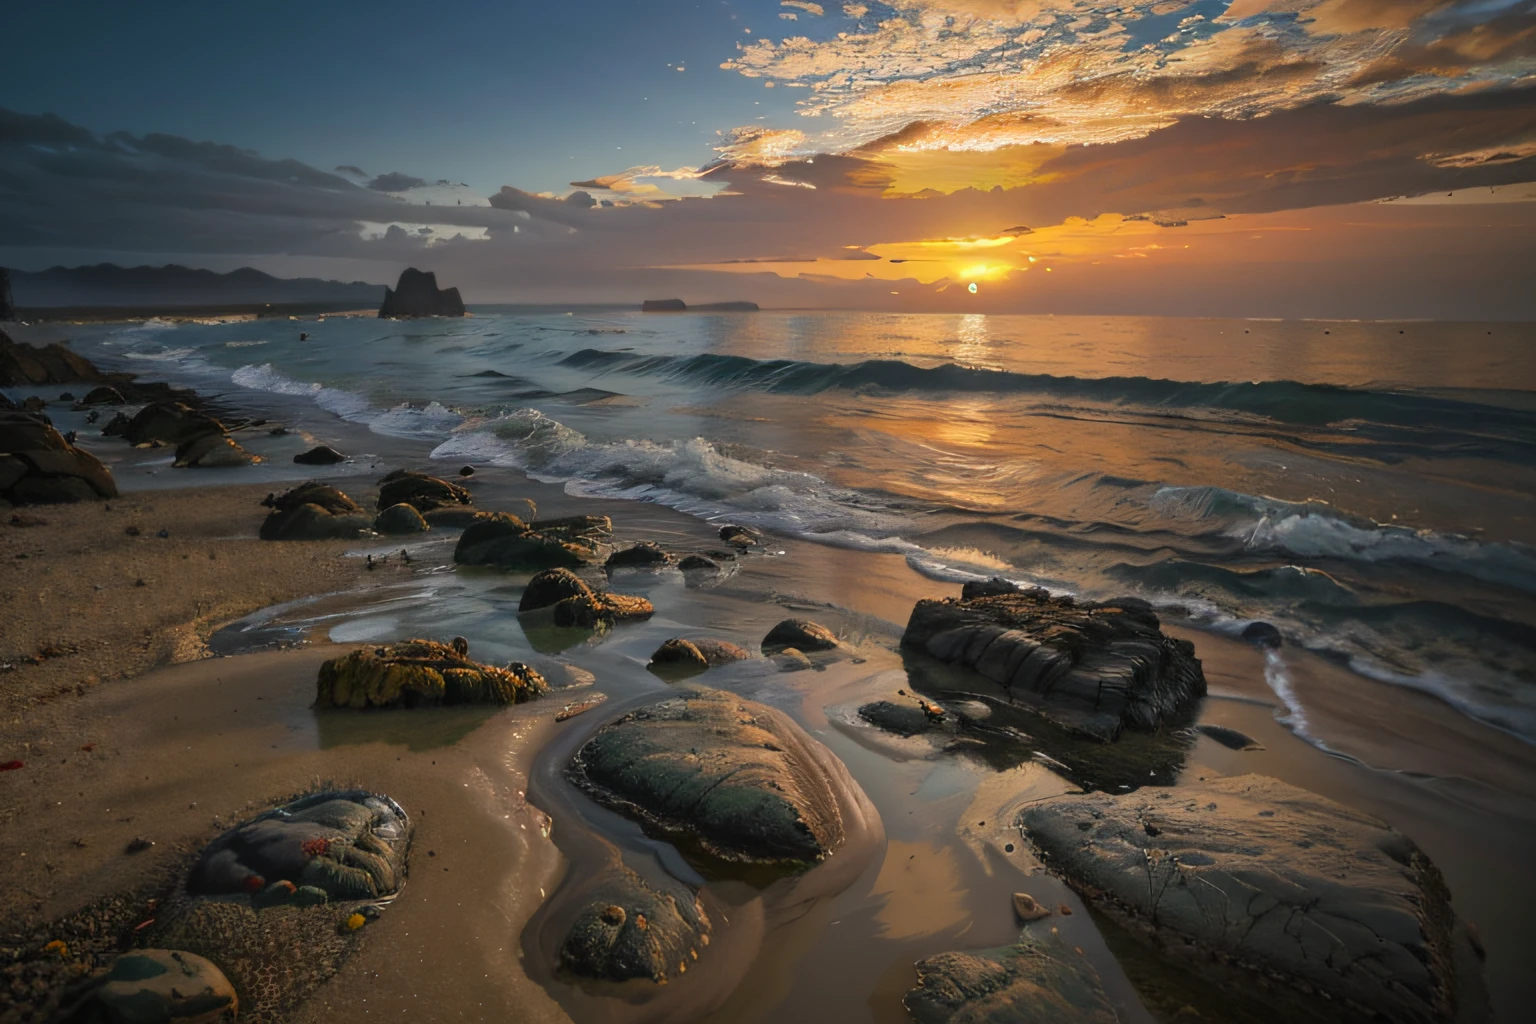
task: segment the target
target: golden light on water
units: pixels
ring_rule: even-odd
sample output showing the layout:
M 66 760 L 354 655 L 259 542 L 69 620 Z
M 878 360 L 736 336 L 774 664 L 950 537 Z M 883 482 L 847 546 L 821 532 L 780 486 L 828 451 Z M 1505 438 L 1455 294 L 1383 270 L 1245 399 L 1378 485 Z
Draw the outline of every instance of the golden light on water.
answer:
M 978 286 L 974 281 L 969 283 L 967 287 L 969 292 L 974 295 L 978 292 Z

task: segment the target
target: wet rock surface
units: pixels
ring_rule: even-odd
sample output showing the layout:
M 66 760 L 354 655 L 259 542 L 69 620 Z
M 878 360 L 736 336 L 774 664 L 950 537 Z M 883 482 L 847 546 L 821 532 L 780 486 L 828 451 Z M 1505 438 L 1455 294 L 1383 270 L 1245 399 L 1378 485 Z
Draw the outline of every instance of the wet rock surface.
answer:
M 324 445 L 320 445 L 298 454 L 293 457 L 294 463 L 310 465 L 331 465 L 346 461 L 346 456 L 333 448 Z
M 177 447 L 173 465 L 177 468 L 225 468 L 252 464 L 259 459 L 239 445 L 227 433 L 204 433 L 183 442 Z
M 137 949 L 119 956 L 103 975 L 89 983 L 83 992 L 71 995 L 71 1003 L 59 1019 L 67 1024 L 147 1024 L 175 1021 L 179 1024 L 207 1024 L 238 1019 L 239 1001 L 235 988 L 211 961 L 190 952 L 162 949 Z
M 646 619 L 654 615 L 654 607 L 648 599 L 638 596 L 619 594 L 608 591 L 594 591 L 584 595 L 579 595 L 563 599 L 553 606 L 553 620 L 556 626 L 565 627 L 598 628 L 619 622 Z
M 349 539 L 367 535 L 372 529 L 373 521 L 355 501 L 333 486 L 311 480 L 279 495 L 270 495 L 262 503 L 273 510 L 262 523 L 258 535 L 265 540 L 298 540 Z
M 580 978 L 620 982 L 639 978 L 663 984 L 696 964 L 710 940 L 712 925 L 693 891 L 674 881 L 661 888 L 651 886 L 626 867 L 611 872 L 590 895 L 590 902 L 579 914 L 560 948 L 560 966 Z
M 590 597 L 593 592 L 589 585 L 569 569 L 553 568 L 541 571 L 533 576 L 525 588 L 519 603 L 519 612 L 527 612 L 552 606 L 568 598 L 579 597 Z
M 1113 1024 L 1119 1019 L 1108 999 L 1098 977 L 1083 955 L 1055 936 L 1041 940 L 1026 934 L 1017 945 L 981 951 L 943 953 L 917 962 L 918 985 L 902 1000 L 915 1024 Z
M 22 412 L 0 411 L 0 497 L 16 505 L 70 502 L 115 497 L 118 491 L 110 471 L 91 454 L 75 446 L 44 420 Z
M 520 662 L 501 668 L 476 662 L 450 645 L 415 639 L 382 646 L 363 648 L 323 663 L 318 674 L 316 707 L 348 707 L 356 709 L 375 707 L 411 707 L 462 704 L 510 704 L 526 702 L 547 692 L 548 684 L 536 670 Z
M 1328 1021 L 1383 1019 L 1414 1024 L 1456 1019 L 1458 983 L 1454 947 L 1457 923 L 1439 872 L 1411 840 L 1374 818 L 1271 778 L 1247 775 L 1186 784 L 1173 792 L 1069 795 L 1043 801 L 1022 811 L 1018 822 L 1047 865 L 1116 922 L 1174 960 L 1222 985 L 1262 991 L 1267 998 L 1299 1001 L 1297 1012 Z
M 606 568 L 664 568 L 676 563 L 676 557 L 662 548 L 657 543 L 647 541 L 613 552 L 606 561 Z
M 1081 603 L 1037 589 L 962 600 L 920 601 L 915 607 L 901 641 L 904 648 L 972 670 L 1005 690 L 1011 698 L 1029 703 L 1059 726 L 1105 741 L 1116 739 L 1124 729 L 1152 730 L 1172 720 L 1206 692 L 1205 679 L 1192 644 L 1162 634 L 1158 618 L 1144 602 L 1128 598 L 1109 603 Z
M 836 635 L 826 627 L 808 620 L 794 618 L 783 620 L 772 628 L 762 641 L 761 648 L 764 654 L 775 654 L 791 648 L 803 653 L 808 652 L 836 650 L 839 646 Z
M 595 553 L 595 548 L 581 539 L 535 530 L 518 517 L 509 513 L 482 513 L 464 528 L 455 549 L 454 560 L 457 564 L 493 566 L 512 570 L 535 571 L 551 568 L 576 568 L 586 563 Z
M 837 791 L 853 785 L 839 761 L 780 711 L 721 691 L 703 690 L 635 710 L 599 730 L 575 753 L 566 777 L 598 801 L 655 829 L 685 847 L 696 847 L 707 856 L 726 861 L 806 867 L 824 858 L 842 843 L 844 836 Z
M 0 387 L 19 387 L 31 385 L 57 384 L 98 381 L 102 375 L 90 362 L 60 343 L 36 346 L 14 341 L 0 330 Z
M 469 505 L 473 503 L 473 494 L 466 488 L 434 476 L 406 470 L 397 470 L 388 474 L 379 481 L 380 489 L 376 508 L 381 511 L 400 503 L 409 504 L 421 512 L 458 505 Z
M 653 673 L 671 678 L 680 678 L 699 673 L 718 666 L 748 659 L 750 655 L 744 648 L 728 641 L 709 638 L 673 638 L 666 641 L 652 654 L 648 667 Z
M 406 535 L 426 532 L 430 527 L 419 511 L 411 505 L 403 502 L 381 510 L 373 522 L 373 530 L 386 535 Z

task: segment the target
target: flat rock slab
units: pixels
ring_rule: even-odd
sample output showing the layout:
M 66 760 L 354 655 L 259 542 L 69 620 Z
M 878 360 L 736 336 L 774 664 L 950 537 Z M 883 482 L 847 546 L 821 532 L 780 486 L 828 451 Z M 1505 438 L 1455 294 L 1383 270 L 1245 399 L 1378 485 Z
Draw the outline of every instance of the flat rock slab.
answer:
M 844 828 L 839 807 L 839 791 L 854 785 L 837 759 L 780 711 L 721 691 L 704 690 L 635 710 L 601 729 L 576 752 L 567 776 L 598 801 L 673 836 L 687 836 L 711 856 L 727 861 L 806 867 L 825 858 L 844 841 Z
M 560 958 L 562 968 L 582 978 L 620 982 L 639 978 L 662 984 L 693 966 L 709 943 L 712 925 L 694 893 L 679 882 L 661 890 L 648 884 L 633 871 L 621 867 L 591 894 L 589 904 L 581 911 L 562 944 Z
M 1410 1024 L 1454 1019 L 1453 914 L 1440 873 L 1410 839 L 1368 815 L 1268 777 L 1247 775 L 1119 796 L 1097 793 L 1061 796 L 1029 806 L 1018 820 L 1049 868 L 1122 925 L 1219 982 L 1248 986 L 1278 982 L 1270 991 L 1286 998 L 1316 991 L 1319 1020 L 1381 1019 Z
M 925 600 L 916 604 L 902 639 L 902 646 L 972 670 L 1004 688 L 1012 698 L 1028 703 L 1062 727 L 1105 741 L 1116 739 L 1124 728 L 1156 730 L 1206 693 L 1205 678 L 1191 643 L 1164 635 L 1157 617 L 1144 602 L 1126 598 L 1113 603 L 1080 603 L 1036 589 L 963 599 Z
M 1026 934 L 1017 945 L 974 952 L 949 952 L 917 962 L 918 985 L 905 996 L 904 1003 L 916 1024 L 1114 1024 L 1119 1019 L 1103 990 L 1097 974 L 1081 954 L 1056 937 L 1041 941 Z

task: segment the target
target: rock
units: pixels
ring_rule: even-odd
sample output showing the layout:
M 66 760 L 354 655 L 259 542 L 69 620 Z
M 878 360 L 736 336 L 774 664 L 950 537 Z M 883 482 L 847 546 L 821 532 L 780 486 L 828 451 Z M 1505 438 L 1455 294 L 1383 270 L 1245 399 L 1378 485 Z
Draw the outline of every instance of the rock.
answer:
M 459 468 L 458 475 L 465 478 L 475 475 L 475 470 L 472 466 L 466 465 Z
M 464 529 L 455 548 L 454 559 L 457 564 L 498 566 L 502 568 L 532 571 L 561 567 L 570 569 L 582 566 L 592 549 L 574 541 L 532 530 L 519 518 L 509 513 L 482 513 Z
M 591 628 L 626 620 L 646 619 L 654 615 L 654 607 L 648 599 L 636 596 L 617 594 L 606 591 L 595 591 L 561 600 L 552 607 L 555 626 Z
M 678 564 L 678 568 L 684 572 L 693 571 L 720 571 L 720 565 L 713 560 L 697 554 L 689 554 L 681 559 Z
M 457 505 L 469 505 L 473 503 L 473 494 L 464 487 L 429 475 L 403 470 L 395 470 L 381 479 L 377 508 L 381 511 L 395 504 L 406 503 L 423 512 L 442 507 Z
M 103 376 L 89 361 L 71 351 L 62 343 L 34 346 L 13 341 L 4 331 L 0 331 L 0 387 L 19 387 L 99 381 Z M 0 320 L 12 318 L 0 316 Z
M 1283 644 L 1283 637 L 1278 628 L 1268 622 L 1260 621 L 1255 621 L 1248 624 L 1243 630 L 1241 634 L 1242 639 L 1262 649 L 1279 649 Z
M 591 903 L 580 912 L 560 948 L 560 966 L 580 977 L 618 982 L 639 978 L 661 983 L 693 966 L 709 942 L 712 925 L 695 895 L 677 882 L 662 890 L 654 889 L 628 868 L 620 868 L 591 894 Z
M 9 321 L 17 319 L 13 298 L 8 268 L 0 267 L 0 321 Z
M 460 317 L 465 316 L 465 308 L 457 288 L 438 289 L 434 272 L 423 272 L 411 267 L 402 272 L 394 289 L 387 289 L 378 314 L 380 318 L 437 316 Z
M 995 577 L 985 580 L 966 582 L 962 588 L 961 601 L 968 601 L 982 597 L 990 597 L 1017 593 L 1021 592 L 1021 588 L 1012 582 L 1000 577 Z
M 119 412 L 103 427 L 101 432 L 103 436 L 123 436 L 132 421 L 125 413 Z
M 659 299 L 643 300 L 641 312 L 679 312 L 686 311 L 687 307 L 683 300 L 675 298 Z
M 75 395 L 69 392 L 64 392 L 58 395 L 58 401 L 63 402 L 75 402 Z
M 938 705 L 922 700 L 915 704 L 898 703 L 883 700 L 859 706 L 857 713 L 859 717 L 880 729 L 902 736 L 914 736 L 938 727 L 944 720 L 944 710 Z
M 374 520 L 373 529 L 377 532 L 387 535 L 402 535 L 426 532 L 429 528 L 428 523 L 412 504 L 401 503 L 389 507 L 380 512 Z
M 720 528 L 719 533 L 720 540 L 739 548 L 753 547 L 761 543 L 763 537 L 759 532 L 748 527 L 736 525 L 727 525 Z
M 1043 919 L 1051 915 L 1051 911 L 1036 901 L 1031 895 L 1021 892 L 1012 894 L 1012 904 L 1016 917 L 1022 922 L 1027 923 Z
M 205 434 L 189 439 L 178 446 L 173 466 L 177 468 L 220 468 L 247 465 L 259 460 L 235 442 L 226 433 L 214 434 Z
M 686 835 L 712 856 L 729 861 L 805 867 L 823 859 L 840 845 L 845 837 L 836 791 L 854 785 L 837 759 L 778 710 L 719 691 L 705 690 L 635 710 L 599 730 L 578 750 L 566 772 L 571 781 L 601 803 L 672 836 Z
M 525 588 L 518 607 L 520 613 L 552 606 L 568 598 L 592 596 L 592 588 L 567 568 L 553 568 L 544 570 L 534 575 Z
M 593 550 L 612 539 L 612 520 L 606 516 L 578 515 L 552 519 L 537 519 L 528 525 L 531 529 L 544 535 L 579 544 Z
M 649 670 L 659 675 L 675 678 L 696 674 L 713 667 L 750 658 L 747 650 L 727 641 L 704 638 L 695 639 L 673 638 L 664 642 L 653 654 L 648 665 Z
M 13 401 L 7 396 L 0 392 L 0 411 L 14 411 L 18 408 Z
M 114 387 L 104 385 L 97 387 L 86 393 L 78 404 L 82 406 L 111 405 L 121 405 L 126 403 L 122 394 Z
M 1440 873 L 1412 841 L 1377 819 L 1271 778 L 1247 775 L 1187 784 L 1151 799 L 1147 794 L 1073 794 L 1045 800 L 1025 808 L 1018 820 L 1047 865 L 1106 915 L 1211 980 L 1310 1005 L 1323 1020 L 1380 1019 L 1415 1024 L 1455 1019 L 1457 982 L 1453 960 L 1454 914 Z
M 786 648 L 771 656 L 771 660 L 781 672 L 792 672 L 812 670 L 816 667 L 805 654 L 796 648 Z
M 83 999 L 77 1002 L 68 1019 L 72 1021 L 99 1021 L 108 1024 L 133 1024 L 174 1021 L 178 1024 L 209 1024 L 236 1020 L 239 1004 L 235 988 L 213 962 L 189 952 L 160 949 L 135 949 L 118 956 L 104 976 L 92 981 Z
M 1095 971 L 1082 954 L 1054 935 L 1045 941 L 1026 935 L 1017 945 L 969 953 L 943 953 L 917 962 L 918 985 L 905 996 L 903 1002 L 916 1024 L 1114 1024 L 1118 1018 Z
M 459 506 L 435 509 L 423 513 L 423 517 L 431 528 L 461 529 L 467 526 L 481 514 L 472 508 Z
M 46 407 L 46 401 L 39 396 L 33 395 L 24 399 L 21 407 L 23 412 L 32 413 L 41 413 Z
M 56 429 L 39 418 L 20 412 L 0 411 L 0 497 L 16 505 L 70 502 L 115 497 L 118 491 L 110 471 L 91 454 L 67 441 Z
M 293 461 L 298 464 L 315 465 L 331 465 L 345 461 L 346 456 L 332 448 L 324 445 L 320 445 L 294 456 Z
M 349 497 L 331 485 L 310 481 L 277 496 L 270 496 L 262 503 L 274 508 L 260 527 L 259 536 L 265 540 L 296 540 L 351 539 L 371 533 L 373 520 Z
M 411 825 L 403 809 L 391 798 L 359 789 L 313 793 L 263 814 L 222 834 L 206 847 L 189 875 L 188 890 L 198 895 L 247 894 L 255 898 L 275 882 L 291 882 L 296 896 L 300 886 L 321 890 L 329 900 L 377 899 L 396 893 L 403 882 Z
M 323 663 L 318 674 L 316 707 L 408 707 L 463 704 L 511 704 L 529 701 L 547 691 L 547 683 L 537 671 L 522 663 L 511 663 L 504 669 L 472 661 L 446 644 L 415 639 L 377 647 L 363 648 Z
M 167 445 L 178 445 L 204 435 L 222 435 L 227 432 L 219 420 L 181 401 L 150 403 L 131 418 L 122 431 L 123 438 L 133 444 L 144 444 L 158 441 Z
M 762 639 L 761 648 L 765 654 L 773 654 L 793 647 L 800 652 L 835 650 L 840 646 L 835 634 L 825 627 L 808 620 L 791 618 L 781 621 Z
M 1196 730 L 1230 749 L 1241 751 L 1248 751 L 1265 750 L 1263 746 L 1253 739 L 1240 731 L 1213 724 L 1201 724 L 1196 726 Z
M 1068 598 L 1054 598 L 1038 589 L 967 600 L 919 601 L 902 637 L 902 646 L 975 671 L 1005 689 L 1011 699 L 1029 703 L 1055 724 L 1104 741 L 1114 740 L 1124 728 L 1156 730 L 1206 693 L 1205 679 L 1192 644 L 1163 635 L 1157 617 L 1145 602 L 1127 598 L 1107 604 L 1077 603 Z
M 609 569 L 620 568 L 661 568 L 674 564 L 676 560 L 675 556 L 667 552 L 654 542 L 645 541 L 614 552 L 608 558 L 604 566 Z

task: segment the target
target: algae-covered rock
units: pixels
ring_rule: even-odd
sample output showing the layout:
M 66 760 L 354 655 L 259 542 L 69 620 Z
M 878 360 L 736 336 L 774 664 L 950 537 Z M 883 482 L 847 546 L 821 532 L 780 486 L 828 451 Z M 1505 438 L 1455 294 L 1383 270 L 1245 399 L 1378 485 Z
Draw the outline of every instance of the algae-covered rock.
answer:
M 263 814 L 219 836 L 205 848 L 188 881 L 188 891 L 199 894 L 245 893 L 256 896 L 278 881 L 318 889 L 334 900 L 376 899 L 397 892 L 403 880 L 411 827 L 405 812 L 391 798 L 360 790 L 315 793 Z
M 373 528 L 378 532 L 387 535 L 405 535 L 426 532 L 430 527 L 419 511 L 413 506 L 404 502 L 383 509 L 374 520 Z
M 92 980 L 87 991 L 63 1018 L 69 1024 L 160 1024 L 210 1024 L 236 1020 L 240 1004 L 235 989 L 218 967 L 204 957 L 185 951 L 162 949 L 136 949 L 118 956 L 104 975 Z
M 972 670 L 1004 688 L 1012 698 L 1031 705 L 1060 726 L 1106 741 L 1116 739 L 1124 728 L 1148 730 L 1159 728 L 1206 692 L 1204 675 L 1191 643 L 1164 635 L 1157 617 L 1145 602 L 1128 598 L 1108 603 L 1081 603 L 1037 589 L 964 599 L 922 600 L 915 607 L 902 638 L 903 647 Z
M 647 541 L 613 552 L 608 558 L 605 564 L 607 568 L 663 568 L 675 564 L 677 558 L 654 542 Z
M 948 952 L 917 962 L 918 985 L 902 1000 L 916 1024 L 1114 1024 L 1119 1019 L 1102 987 L 1100 979 L 1085 957 L 1058 937 L 1042 940 L 1026 934 L 1017 945 L 974 952 Z
M 529 701 L 547 691 L 547 684 L 537 671 L 520 662 L 501 668 L 472 661 L 447 644 L 415 639 L 377 647 L 362 648 L 323 663 L 319 672 L 316 707 L 410 707 L 449 704 L 511 704 Z
M 534 575 L 525 588 L 519 604 L 519 613 L 552 606 L 570 597 L 591 597 L 592 588 L 567 568 L 553 568 L 544 570 Z
M 654 614 L 654 607 L 648 599 L 637 596 L 618 594 L 606 591 L 596 591 L 563 599 L 553 606 L 553 618 L 556 626 L 592 628 L 621 621 L 645 619 Z
M 296 540 L 351 539 L 371 533 L 373 521 L 355 501 L 333 486 L 311 480 L 279 495 L 270 495 L 261 503 L 273 509 L 262 523 L 258 536 L 265 540 Z
M 473 504 L 473 494 L 467 488 L 430 475 L 404 470 L 395 470 L 381 479 L 377 507 L 381 511 L 400 503 L 410 504 L 423 513 L 437 508 Z
M 521 519 L 509 513 L 483 513 L 464 528 L 455 548 L 454 559 L 457 564 L 494 566 L 514 570 L 535 571 L 552 568 L 575 568 L 583 565 L 590 549 L 575 541 L 531 530 Z
M 663 888 L 652 887 L 628 868 L 619 868 L 590 894 L 591 902 L 578 916 L 559 950 L 561 967 L 579 977 L 619 982 L 640 978 L 662 983 L 694 966 L 709 943 L 712 925 L 694 893 L 677 882 Z
M 839 645 L 836 635 L 826 627 L 808 620 L 792 618 L 780 621 L 764 638 L 760 646 L 765 654 L 773 654 L 791 647 L 801 652 L 827 651 L 836 649 Z
M 434 528 L 463 529 L 475 520 L 481 514 L 471 507 L 461 506 L 452 506 L 432 510 L 422 514 L 428 525 Z
M 569 778 L 600 802 L 673 836 L 687 836 L 710 855 L 728 861 L 806 866 L 824 858 L 843 842 L 844 832 L 837 793 L 854 786 L 839 761 L 779 710 L 720 691 L 704 690 L 635 710 L 599 730 L 576 753 L 567 772 Z
M 708 638 L 687 639 L 683 638 L 671 638 L 663 643 L 652 655 L 648 667 L 650 671 L 667 678 L 680 678 L 695 674 L 717 666 L 747 659 L 750 654 L 738 645 L 726 641 Z

